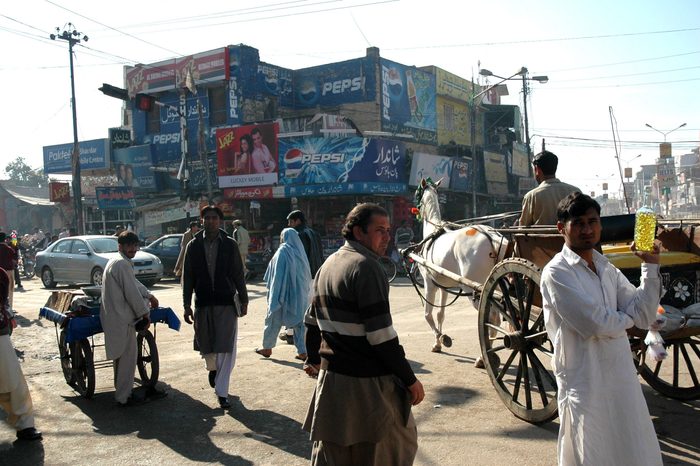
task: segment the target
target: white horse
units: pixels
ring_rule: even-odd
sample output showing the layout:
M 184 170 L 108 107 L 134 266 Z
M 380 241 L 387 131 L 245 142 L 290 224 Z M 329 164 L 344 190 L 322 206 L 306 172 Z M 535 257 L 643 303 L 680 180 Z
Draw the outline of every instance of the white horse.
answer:
M 441 181 L 434 183 L 430 180 L 422 179 L 416 194 L 416 201 L 423 223 L 423 232 L 424 244 L 419 253 L 428 263 L 432 263 L 461 276 L 481 284 L 485 283 L 488 276 L 494 265 L 504 257 L 509 242 L 491 227 L 483 225 L 471 225 L 456 229 L 450 229 L 450 223 L 442 221 L 439 207 L 437 189 Z M 424 281 L 425 318 L 433 331 L 436 339 L 431 351 L 440 353 L 443 345 L 449 348 L 452 343 L 450 337 L 444 334 L 442 330 L 449 292 L 445 289 L 461 289 L 465 294 L 474 291 L 421 265 L 420 269 Z M 433 314 L 434 307 L 438 307 L 436 324 Z M 424 240 L 435 234 L 435 238 Z M 439 294 L 439 302 L 434 301 Z M 438 230 L 445 230 L 441 234 Z

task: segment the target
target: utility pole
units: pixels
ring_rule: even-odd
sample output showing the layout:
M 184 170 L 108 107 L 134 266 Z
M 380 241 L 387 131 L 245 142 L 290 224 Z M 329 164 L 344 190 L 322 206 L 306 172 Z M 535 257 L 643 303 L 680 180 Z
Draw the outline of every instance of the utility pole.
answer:
M 203 116 L 203 109 L 201 103 L 198 98 L 197 104 L 198 112 L 198 146 L 200 158 L 204 168 L 206 176 L 207 196 L 208 204 L 211 204 L 213 196 L 211 178 L 206 146 L 205 134 Z
M 60 39 L 68 41 L 69 47 L 70 71 L 73 132 L 73 149 L 71 158 L 72 176 L 72 183 L 74 202 L 75 227 L 78 235 L 84 234 L 82 204 L 80 155 L 79 150 L 79 143 L 77 129 L 77 118 L 74 77 L 73 54 L 73 46 L 80 43 L 81 39 L 87 43 L 88 37 L 77 31 L 72 23 L 68 23 L 67 28 L 62 31 L 57 26 L 56 33 L 49 36 L 52 40 Z
M 523 67 L 522 69 L 524 72 L 522 73 L 523 89 L 524 116 L 524 124 L 527 153 L 529 170 L 532 171 L 532 160 L 531 153 L 529 129 L 527 103 L 528 84 L 527 81 L 528 80 L 527 75 L 527 68 Z

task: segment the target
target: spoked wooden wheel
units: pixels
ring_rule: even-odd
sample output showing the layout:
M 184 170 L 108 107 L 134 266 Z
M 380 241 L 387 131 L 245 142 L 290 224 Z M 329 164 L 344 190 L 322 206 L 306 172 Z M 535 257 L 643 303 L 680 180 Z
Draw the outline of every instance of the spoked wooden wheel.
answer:
M 700 336 L 676 332 L 673 337 L 668 339 L 665 344 L 668 355 L 666 359 L 659 362 L 647 360 L 646 353 L 644 344 L 635 354 L 635 360 L 638 365 L 638 372 L 647 383 L 658 392 L 671 398 L 682 400 L 689 400 L 700 399 Z M 682 329 L 680 332 L 693 333 L 697 332 L 697 328 Z
M 72 356 L 71 359 L 74 382 L 72 385 L 79 394 L 85 398 L 91 398 L 95 390 L 95 372 L 92 349 L 87 339 L 83 339 L 71 343 Z
M 553 352 L 553 347 L 547 336 L 542 309 L 540 289 L 541 270 L 532 263 L 524 259 L 515 258 L 502 261 L 495 266 L 484 285 L 479 304 L 479 335 L 484 365 L 494 387 L 506 406 L 516 417 L 532 423 L 544 423 L 557 417 L 557 383 L 550 369 Z
M 143 386 L 155 386 L 158 380 L 159 372 L 159 358 L 155 338 L 149 330 L 142 330 L 137 335 L 137 367 Z
M 62 371 L 67 384 L 74 387 L 75 380 L 75 376 L 72 369 L 72 354 L 71 349 L 72 345 L 69 345 L 66 341 L 66 331 L 63 329 L 60 333 L 58 347 L 59 345 L 59 354 Z

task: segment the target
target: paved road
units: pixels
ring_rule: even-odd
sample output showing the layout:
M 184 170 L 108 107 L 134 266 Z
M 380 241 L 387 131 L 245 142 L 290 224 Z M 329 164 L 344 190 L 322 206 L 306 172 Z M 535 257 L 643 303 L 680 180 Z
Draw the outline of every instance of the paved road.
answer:
M 192 349 L 192 328 L 185 324 L 179 333 L 158 325 L 157 338 L 160 357 L 160 382 L 168 392 L 168 397 L 128 409 L 114 406 L 111 368 L 97 369 L 97 394 L 90 400 L 80 398 L 65 382 L 60 368 L 54 324 L 38 318 L 38 311 L 50 294 L 36 279 L 24 282 L 27 291 L 14 296 L 21 323 L 12 339 L 21 356 L 37 412 L 37 425 L 44 433 L 44 443 L 14 444 L 14 432 L 0 423 L 0 464 L 188 464 L 197 462 L 239 465 L 307 465 L 311 445 L 301 427 L 315 382 L 304 374 L 291 345 L 278 345 L 269 361 L 252 352 L 260 344 L 265 310 L 264 288 L 258 282 L 250 284 L 251 305 L 248 317 L 242 319 L 238 342 L 238 361 L 231 381 L 232 408 L 226 412 L 219 408 L 200 358 Z M 426 389 L 426 400 L 414 410 L 419 430 L 419 448 L 416 465 L 509 464 L 555 465 L 557 421 L 538 427 L 516 419 L 501 403 L 484 371 L 472 367 L 479 350 L 476 334 L 477 313 L 466 300 L 447 310 L 445 329 L 454 340 L 454 347 L 442 354 L 431 353 L 432 337 L 422 315 L 416 293 L 407 281 L 392 284 L 391 302 L 396 327 L 413 367 Z M 700 464 L 700 436 L 696 435 L 700 403 L 668 400 L 643 385 L 667 464 Z M 170 280 L 153 287 L 162 305 L 170 305 L 181 315 L 179 286 Z M 103 348 L 97 348 L 96 359 L 104 359 Z

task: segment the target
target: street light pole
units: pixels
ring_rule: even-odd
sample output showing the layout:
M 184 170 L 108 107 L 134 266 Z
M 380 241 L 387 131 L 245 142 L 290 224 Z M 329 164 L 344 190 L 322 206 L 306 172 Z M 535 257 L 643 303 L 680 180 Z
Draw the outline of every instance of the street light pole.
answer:
M 72 23 L 67 23 L 68 27 L 61 32 L 57 26 L 56 30 L 57 34 L 49 34 L 52 40 L 60 39 L 68 41 L 69 47 L 71 93 L 73 134 L 73 149 L 71 158 L 72 176 L 72 182 L 74 201 L 75 226 L 78 235 L 84 234 L 82 210 L 81 174 L 79 144 L 77 128 L 77 118 L 74 77 L 73 52 L 73 46 L 81 42 L 81 38 L 87 43 L 88 37 L 77 31 Z
M 686 126 L 687 123 L 684 123 L 673 129 L 669 131 L 664 132 L 655 128 L 651 125 L 647 123 L 644 125 L 655 131 L 663 135 L 665 144 L 667 135 L 681 128 Z

